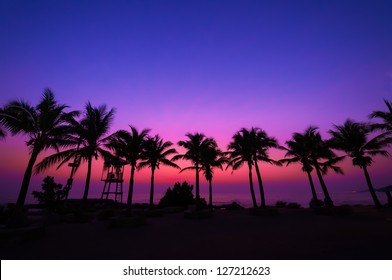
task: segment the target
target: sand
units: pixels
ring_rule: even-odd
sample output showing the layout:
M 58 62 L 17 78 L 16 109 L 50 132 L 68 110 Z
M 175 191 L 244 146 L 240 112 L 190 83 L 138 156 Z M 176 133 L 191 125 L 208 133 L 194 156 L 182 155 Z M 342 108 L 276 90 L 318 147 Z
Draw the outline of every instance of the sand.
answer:
M 210 219 L 192 220 L 184 219 L 183 213 L 174 213 L 166 214 L 161 217 L 148 218 L 144 226 L 122 229 L 109 228 L 109 220 L 93 220 L 92 222 L 75 224 L 62 222 L 55 224 L 46 225 L 44 234 L 37 238 L 29 239 L 18 237 L 9 237 L 0 239 L 0 259 L 139 259 L 297 259 L 392 259 L 392 212 L 390 208 L 379 211 L 371 207 L 352 207 L 350 216 L 317 216 L 311 209 L 278 209 L 279 214 L 275 216 L 252 216 L 247 209 L 235 211 L 216 210 Z

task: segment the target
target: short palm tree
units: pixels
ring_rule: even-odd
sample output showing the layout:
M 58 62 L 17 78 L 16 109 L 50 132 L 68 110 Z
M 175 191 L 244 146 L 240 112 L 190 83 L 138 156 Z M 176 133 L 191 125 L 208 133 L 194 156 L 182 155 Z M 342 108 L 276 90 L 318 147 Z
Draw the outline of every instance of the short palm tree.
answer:
M 68 121 L 73 117 L 78 116 L 78 111 L 64 112 L 68 106 L 58 103 L 55 99 L 54 93 L 49 89 L 45 89 L 40 101 L 36 106 L 32 106 L 23 101 L 13 101 L 5 105 L 0 112 L 0 124 L 4 126 L 12 135 L 21 134 L 28 136 L 29 140 L 26 143 L 29 148 L 30 157 L 23 179 L 16 205 L 17 212 L 21 211 L 23 208 L 34 166 L 38 155 L 44 150 L 53 149 L 58 152 L 61 147 L 66 147 L 70 143 L 63 137 L 69 133 L 69 125 Z
M 253 158 L 256 174 L 258 179 L 259 187 L 261 202 L 261 207 L 266 207 L 266 204 L 263 184 L 258 164 L 259 161 L 280 166 L 281 163 L 270 158 L 267 151 L 271 148 L 280 148 L 276 139 L 268 136 L 264 130 L 258 128 L 252 127 L 250 131 L 248 131 L 244 128 L 242 129 L 243 133 L 248 133 L 252 143 L 252 150 Z
M 242 129 L 233 135 L 232 140 L 228 146 L 228 151 L 225 153 L 228 157 L 228 163 L 226 169 L 231 167 L 233 171 L 239 169 L 245 164 L 248 166 L 248 174 L 249 178 L 250 190 L 253 206 L 254 208 L 258 208 L 257 207 L 256 199 L 254 190 L 252 172 L 252 167 L 254 164 L 252 140 L 249 133 L 246 129 Z
M 332 147 L 346 152 L 348 156 L 352 158 L 353 165 L 359 167 L 363 170 L 369 190 L 375 205 L 378 208 L 382 207 L 375 192 L 368 172 L 368 168 L 373 162 L 372 157 L 378 155 L 389 156 L 388 151 L 384 149 L 391 143 L 391 139 L 384 134 L 379 135 L 369 139 L 371 132 L 371 127 L 367 124 L 353 121 L 348 119 L 343 125 L 334 125 L 334 129 L 329 131 L 332 137 L 331 142 Z
M 369 117 L 373 119 L 376 118 L 381 120 L 381 123 L 379 123 L 372 125 L 372 128 L 376 130 L 380 130 L 384 133 L 390 137 L 391 137 L 392 133 L 392 102 L 385 100 L 384 101 L 384 102 L 387 107 L 387 111 L 373 111 L 371 115 Z M 386 193 L 388 198 L 388 202 L 391 207 L 392 205 L 392 197 L 391 192 L 387 191 Z
M 127 210 L 129 215 L 131 214 L 132 204 L 134 185 L 134 177 L 135 171 L 138 166 L 139 162 L 143 159 L 143 153 L 144 143 L 148 136 L 150 129 L 145 129 L 139 132 L 135 127 L 129 126 L 131 130 L 130 132 L 124 130 L 120 130 L 113 134 L 111 138 L 107 147 L 114 151 L 115 151 L 116 155 L 128 161 L 131 167 L 131 172 L 129 185 L 129 189 L 127 201 Z
M 213 205 L 212 200 L 212 181 L 214 173 L 214 168 L 218 168 L 222 170 L 223 169 L 223 165 L 227 163 L 228 161 L 224 154 L 221 150 L 218 149 L 217 145 L 207 149 L 203 152 L 202 159 L 202 166 L 201 168 L 203 172 L 205 177 L 209 184 L 209 202 L 208 204 L 210 209 L 212 210 Z
M 172 147 L 173 143 L 169 141 L 163 141 L 158 134 L 153 137 L 149 137 L 144 141 L 143 150 L 141 157 L 142 161 L 139 163 L 138 168 L 151 167 L 151 176 L 150 199 L 150 208 L 154 207 L 154 178 L 155 170 L 160 168 L 160 164 L 176 168 L 180 168 L 177 164 L 173 163 L 173 160 L 166 158 L 171 155 L 177 154 L 177 151 Z
M 40 172 L 56 164 L 60 167 L 65 163 L 75 158 L 77 158 L 82 161 L 87 161 L 88 166 L 84 192 L 83 196 L 83 200 L 86 204 L 88 198 L 91 176 L 92 162 L 93 158 L 97 159 L 100 157 L 107 159 L 112 157 L 111 153 L 103 148 L 111 136 L 108 136 L 109 130 L 114 118 L 115 110 L 113 109 L 107 111 L 105 104 L 98 107 L 93 107 L 89 101 L 85 107 L 84 114 L 81 120 L 79 121 L 72 119 L 70 123 L 71 135 L 67 138 L 72 141 L 73 147 L 44 158 L 36 167 L 36 172 Z
M 188 139 L 184 141 L 178 141 L 178 145 L 185 148 L 186 152 L 183 154 L 179 154 L 173 157 L 173 160 L 177 160 L 182 159 L 191 161 L 195 170 L 196 180 L 196 203 L 200 203 L 199 173 L 203 160 L 203 155 L 204 151 L 212 147 L 216 146 L 216 142 L 211 138 L 205 137 L 205 135 L 201 133 L 197 133 L 193 134 L 189 133 L 185 135 Z

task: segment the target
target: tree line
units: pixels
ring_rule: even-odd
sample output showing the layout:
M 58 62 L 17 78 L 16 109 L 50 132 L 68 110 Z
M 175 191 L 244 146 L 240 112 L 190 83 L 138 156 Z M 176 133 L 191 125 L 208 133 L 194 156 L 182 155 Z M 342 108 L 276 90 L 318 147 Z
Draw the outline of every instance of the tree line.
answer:
M 179 154 L 171 141 L 165 141 L 158 135 L 150 135 L 150 129 L 139 130 L 130 125 L 128 130 L 119 130 L 109 135 L 110 128 L 114 120 L 115 110 L 102 105 L 95 107 L 88 101 L 82 112 L 70 109 L 67 105 L 59 103 L 50 89 L 45 89 L 39 103 L 33 107 L 27 102 L 19 100 L 9 102 L 0 108 L 0 137 L 5 138 L 9 132 L 12 135 L 22 134 L 28 138 L 27 144 L 30 156 L 23 178 L 15 208 L 22 211 L 24 205 L 32 174 L 42 172 L 55 165 L 59 168 L 64 164 L 75 159 L 87 163 L 87 172 L 83 197 L 84 202 L 88 198 L 91 175 L 92 161 L 101 158 L 108 161 L 118 158 L 126 161 L 131 168 L 127 204 L 127 210 L 131 212 L 135 171 L 146 167 L 151 169 L 150 206 L 154 206 L 154 188 L 155 172 L 162 164 L 181 170 L 195 170 L 195 192 L 196 202 L 200 201 L 200 172 L 202 172 L 209 185 L 209 206 L 212 207 L 212 182 L 215 168 L 236 170 L 244 166 L 248 166 L 249 186 L 253 207 L 258 207 L 253 184 L 253 168 L 256 173 L 260 196 L 260 207 L 266 207 L 266 202 L 262 177 L 259 167 L 260 162 L 281 166 L 299 163 L 308 178 L 312 195 L 311 206 L 322 206 L 333 207 L 334 205 L 323 177 L 330 171 L 344 173 L 337 164 L 347 157 L 352 158 L 352 164 L 362 169 L 371 196 L 376 207 L 382 207 L 372 183 L 368 168 L 373 162 L 374 155 L 389 156 L 387 149 L 392 143 L 392 103 L 384 99 L 387 111 L 374 111 L 369 115 L 369 119 L 377 119 L 378 123 L 358 122 L 348 119 L 342 125 L 334 125 L 328 132 L 331 137 L 324 140 L 316 127 L 309 127 L 303 133 L 295 132 L 285 146 L 279 144 L 276 138 L 270 136 L 263 130 L 256 127 L 242 128 L 233 135 L 226 151 L 222 151 L 213 137 L 207 137 L 201 133 L 189 133 L 177 144 L 185 149 L 185 153 Z M 323 192 L 324 200 L 319 199 L 316 193 L 312 176 L 315 171 Z M 268 155 L 272 148 L 285 150 L 285 159 L 275 160 Z M 55 152 L 36 164 L 37 156 L 45 150 L 52 150 Z M 190 162 L 190 166 L 181 169 L 175 162 L 180 159 Z M 392 204 L 391 194 L 387 192 L 389 203 Z M 338 156 L 335 151 L 343 151 L 344 155 Z

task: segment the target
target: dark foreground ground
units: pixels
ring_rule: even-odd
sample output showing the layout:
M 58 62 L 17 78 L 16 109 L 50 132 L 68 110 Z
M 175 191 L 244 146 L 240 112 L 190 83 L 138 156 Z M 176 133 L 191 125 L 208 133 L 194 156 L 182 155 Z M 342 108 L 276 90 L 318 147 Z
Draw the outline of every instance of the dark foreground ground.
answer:
M 0 259 L 7 259 L 203 259 L 392 259 L 392 209 L 375 210 L 369 207 L 353 207 L 350 216 L 321 216 L 308 209 L 279 209 L 279 214 L 275 216 L 251 216 L 247 210 L 232 211 L 216 210 L 210 219 L 194 220 L 184 219 L 183 213 L 166 214 L 162 217 L 148 218 L 145 225 L 133 228 L 115 229 L 109 227 L 109 221 L 92 220 L 92 222 L 75 224 L 64 222 L 46 225 L 44 234 L 33 239 L 9 236 L 0 238 Z

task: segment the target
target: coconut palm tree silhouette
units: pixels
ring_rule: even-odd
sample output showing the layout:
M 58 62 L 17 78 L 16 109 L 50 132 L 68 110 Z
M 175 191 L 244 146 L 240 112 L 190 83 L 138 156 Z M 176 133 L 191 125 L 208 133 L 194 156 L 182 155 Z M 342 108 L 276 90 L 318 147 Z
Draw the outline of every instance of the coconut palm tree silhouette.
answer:
M 392 102 L 388 101 L 384 99 L 384 102 L 387 107 L 387 111 L 374 111 L 370 114 L 369 118 L 374 119 L 379 119 L 383 122 L 381 123 L 373 124 L 371 129 L 380 130 L 389 136 L 387 137 L 392 137 Z M 386 190 L 386 194 L 388 199 L 388 203 L 391 207 L 392 205 L 392 197 L 391 192 Z
M 231 167 L 233 171 L 239 169 L 246 163 L 248 167 L 248 174 L 249 178 L 250 190 L 253 206 L 255 208 L 257 208 L 257 204 L 254 190 L 252 172 L 252 166 L 254 165 L 253 150 L 252 152 L 253 146 L 251 136 L 248 130 L 244 129 L 239 130 L 241 131 L 236 132 L 233 136 L 231 141 L 228 146 L 228 151 L 225 153 L 228 157 L 228 163 L 226 169 Z
M 209 200 L 208 205 L 211 210 L 213 206 L 212 201 L 212 181 L 214 173 L 215 168 L 223 169 L 223 165 L 228 162 L 228 161 L 223 152 L 219 149 L 217 144 L 215 140 L 211 137 L 211 145 L 206 147 L 207 148 L 202 149 L 201 154 L 200 169 L 203 173 L 206 179 L 209 184 Z M 180 172 L 191 169 L 195 170 L 197 168 L 194 166 L 188 166 L 190 167 L 183 168 Z
M 134 181 L 135 171 L 137 168 L 140 161 L 143 160 L 143 151 L 144 143 L 148 136 L 150 129 L 144 129 L 140 132 L 133 126 L 129 125 L 131 131 L 121 130 L 118 131 L 112 135 L 107 147 L 114 151 L 116 155 L 128 161 L 131 167 L 131 170 L 127 203 L 127 214 L 131 216 L 134 185 Z
M 83 197 L 84 204 L 87 202 L 90 185 L 92 164 L 93 158 L 97 159 L 101 157 L 105 159 L 109 159 L 113 157 L 111 153 L 103 148 L 110 138 L 109 131 L 114 118 L 115 110 L 113 109 L 107 111 L 106 105 L 101 105 L 97 107 L 93 107 L 90 102 L 86 103 L 82 119 L 79 121 L 74 118 L 70 119 L 70 135 L 66 138 L 72 142 L 73 147 L 44 158 L 36 167 L 36 172 L 41 172 L 54 165 L 59 164 L 57 168 L 59 168 L 65 163 L 74 158 L 87 162 L 87 172 Z
M 311 205 L 318 205 L 318 199 L 315 188 L 312 176 L 311 174 L 314 169 L 313 167 L 315 159 L 314 155 L 312 159 L 312 154 L 316 153 L 312 150 L 315 134 L 315 129 L 317 128 L 310 127 L 303 133 L 293 133 L 292 139 L 285 142 L 288 148 L 282 147 L 282 149 L 286 150 L 285 159 L 279 161 L 286 164 L 287 166 L 293 163 L 300 163 L 302 166 L 302 171 L 307 173 L 308 178 L 310 185 L 312 194 L 312 198 Z M 339 174 L 344 174 L 341 168 L 335 165 L 337 163 L 341 161 L 345 157 L 338 157 L 333 155 L 335 154 L 330 154 L 330 150 L 326 152 L 331 156 L 331 158 L 323 162 L 316 160 L 316 165 L 318 165 L 320 169 L 320 174 L 325 175 L 331 169 L 335 172 Z M 326 193 L 329 195 L 327 190 Z
M 153 137 L 149 137 L 144 141 L 143 150 L 141 156 L 141 161 L 138 166 L 139 169 L 146 167 L 149 167 L 151 170 L 151 175 L 150 198 L 150 208 L 153 208 L 154 204 L 154 180 L 155 170 L 159 168 L 161 164 L 164 165 L 179 169 L 180 167 L 167 157 L 178 153 L 173 147 L 172 149 L 173 143 L 169 141 L 164 141 L 158 134 Z
M 313 170 L 311 156 L 310 158 L 311 153 L 305 134 L 298 133 L 294 133 L 291 140 L 285 142 L 288 148 L 282 147 L 286 151 L 285 158 L 281 160 L 282 163 L 286 163 L 286 167 L 287 166 L 294 163 L 300 163 L 302 166 L 302 171 L 307 173 L 308 179 L 310 184 L 313 202 L 317 203 L 318 199 L 311 173 Z
M 215 140 L 211 138 L 205 137 L 205 135 L 201 133 L 195 133 L 193 134 L 189 133 L 185 135 L 188 139 L 183 141 L 179 141 L 178 145 L 185 148 L 186 152 L 183 154 L 174 155 L 173 159 L 175 161 L 180 159 L 187 160 L 191 161 L 193 164 L 192 169 L 195 169 L 196 181 L 195 186 L 196 184 L 196 202 L 199 206 L 200 200 L 199 172 L 202 166 L 203 160 L 203 155 L 205 151 L 211 148 L 216 146 Z M 191 169 L 190 167 L 185 169 Z
M 356 122 L 349 119 L 344 122 L 344 125 L 333 125 L 334 129 L 329 131 L 332 137 L 330 140 L 331 146 L 336 149 L 344 151 L 352 160 L 352 164 L 359 167 L 363 170 L 369 190 L 375 205 L 378 208 L 382 207 L 373 187 L 370 176 L 368 172 L 368 167 L 370 167 L 373 162 L 372 156 L 373 157 L 377 155 L 389 156 L 388 151 L 384 149 L 392 142 L 390 137 L 385 134 L 382 134 L 374 137 L 369 140 L 370 134 L 372 131 L 370 125 L 364 123 Z
M 209 184 L 209 201 L 208 205 L 211 211 L 213 208 L 213 202 L 212 182 L 214 173 L 214 169 L 217 168 L 223 170 L 223 165 L 227 163 L 228 161 L 223 152 L 219 149 L 217 145 L 216 146 L 212 146 L 203 151 L 202 160 L 202 166 L 201 168 L 207 181 Z
M 69 120 L 78 115 L 79 111 L 64 112 L 68 106 L 58 103 L 55 99 L 54 93 L 48 88 L 44 90 L 40 101 L 36 106 L 32 106 L 24 101 L 13 101 L 5 105 L 0 112 L 0 123 L 13 135 L 21 134 L 26 135 L 29 140 L 25 143 L 29 149 L 30 157 L 27 167 L 24 174 L 16 205 L 16 213 L 22 211 L 25 201 L 34 166 L 38 156 L 43 150 L 53 149 L 58 152 L 61 147 L 69 146 L 69 141 L 63 137 L 69 133 Z
M 252 200 L 254 207 L 257 207 L 253 184 L 252 171 L 252 166 L 254 165 L 259 185 L 261 203 L 260 207 L 266 207 L 264 189 L 262 179 L 258 165 L 259 161 L 270 163 L 270 164 L 281 165 L 281 163 L 270 158 L 268 154 L 268 150 L 273 147 L 275 148 L 279 148 L 279 146 L 276 139 L 268 136 L 266 132 L 259 128 L 253 127 L 249 130 L 244 127 L 233 136 L 233 141 L 229 144 L 228 148 L 229 162 L 227 167 L 231 166 L 235 170 L 241 167 L 245 163 L 247 163 L 249 171 L 249 178 Z
M 336 156 L 329 145 L 329 143 L 323 140 L 319 132 L 317 127 L 310 127 L 305 130 L 304 137 L 306 138 L 306 142 L 310 151 L 310 156 L 312 166 L 314 167 L 320 183 L 324 196 L 324 202 L 327 207 L 333 207 L 334 205 L 332 200 L 329 194 L 327 187 L 323 178 L 323 176 L 328 170 L 327 166 L 329 166 L 339 173 L 342 170 L 339 168 L 335 168 L 334 164 L 343 158 Z M 324 160 L 324 162 L 321 161 Z
M 270 158 L 267 151 L 271 148 L 280 148 L 276 139 L 272 137 L 268 137 L 267 133 L 263 130 L 259 128 L 252 127 L 247 133 L 249 133 L 252 144 L 252 153 L 256 174 L 258 179 L 260 195 L 261 203 L 261 207 L 266 207 L 266 203 L 265 199 L 264 188 L 262 179 L 258 165 L 258 162 L 266 162 L 270 164 L 281 166 L 281 163 Z M 243 128 L 242 130 L 247 130 Z

